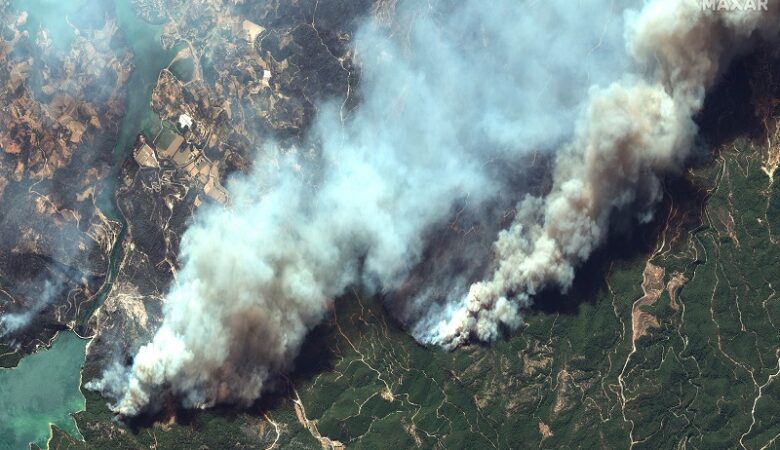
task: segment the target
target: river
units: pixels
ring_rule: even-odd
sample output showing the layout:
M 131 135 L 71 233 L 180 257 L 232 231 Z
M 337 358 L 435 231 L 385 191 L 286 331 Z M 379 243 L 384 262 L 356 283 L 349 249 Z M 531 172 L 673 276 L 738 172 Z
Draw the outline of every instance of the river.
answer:
M 17 367 L 10 369 L 0 369 L 0 450 L 18 450 L 28 448 L 28 443 L 33 442 L 44 449 L 50 432 L 50 424 L 54 424 L 75 437 L 81 437 L 71 414 L 84 409 L 86 403 L 80 391 L 81 367 L 84 363 L 87 340 L 81 339 L 73 332 L 62 332 L 53 342 L 51 347 L 22 358 Z M 103 187 L 98 200 L 101 210 L 110 218 L 119 222 L 122 228 L 111 252 L 107 278 L 95 301 L 77 318 L 76 329 L 81 333 L 93 313 L 104 301 L 111 289 L 122 257 L 122 247 L 128 224 L 117 207 L 114 194 L 122 163 L 127 157 L 139 132 L 148 132 L 159 122 L 151 107 L 151 97 L 159 72 L 169 65 L 178 49 L 163 50 L 160 39 L 163 27 L 147 23 L 136 14 L 129 0 L 108 0 L 101 6 L 115 8 L 117 23 L 134 53 L 134 68 L 128 81 L 126 110 L 112 153 L 114 168 L 112 181 Z M 68 48 L 76 33 L 66 19 L 79 23 L 79 10 L 86 5 L 86 0 L 12 0 L 12 7 L 29 12 L 27 30 L 33 32 L 40 26 L 51 29 L 57 47 Z
M 132 149 L 137 135 L 142 132 L 146 133 L 150 141 L 154 138 L 152 131 L 161 122 L 151 107 L 151 98 L 160 72 L 170 64 L 177 52 L 179 47 L 166 50 L 160 45 L 163 26 L 147 23 L 136 14 L 129 0 L 114 0 L 118 27 L 133 50 L 135 66 L 127 83 L 127 95 L 125 112 L 116 143 L 112 151 L 114 167 L 112 179 L 115 183 L 119 177 L 122 164 Z M 107 297 L 114 282 L 123 253 L 123 244 L 127 229 L 127 222 L 116 206 L 115 189 L 114 183 L 106 183 L 99 196 L 98 204 L 106 216 L 119 222 L 122 227 L 115 244 L 111 251 L 107 279 L 97 296 L 97 300 L 82 310 L 77 322 L 77 326 L 80 333 L 87 327 L 90 318 Z

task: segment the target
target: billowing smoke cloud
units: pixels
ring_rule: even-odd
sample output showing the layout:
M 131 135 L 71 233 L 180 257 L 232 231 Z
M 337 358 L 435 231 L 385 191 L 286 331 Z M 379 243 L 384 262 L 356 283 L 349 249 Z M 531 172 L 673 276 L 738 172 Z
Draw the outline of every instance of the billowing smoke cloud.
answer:
M 778 2 L 768 2 L 769 11 L 714 11 L 705 9 L 699 1 L 650 1 L 639 14 L 630 14 L 626 34 L 628 50 L 645 76 L 629 75 L 608 86 L 591 88 L 589 104 L 578 124 L 574 139 L 557 157 L 552 191 L 543 198 L 526 197 L 518 206 L 517 218 L 509 229 L 501 232 L 495 245 L 496 267 L 490 279 L 473 284 L 461 305 L 433 331 L 428 340 L 452 349 L 472 338 L 491 340 L 497 337 L 501 324 L 514 329 L 519 323 L 518 305 L 528 301 L 540 288 L 553 284 L 567 290 L 573 282 L 575 270 L 607 237 L 610 216 L 617 210 L 637 211 L 640 222 L 652 218 L 653 206 L 661 199 L 660 177 L 681 169 L 697 130 L 692 117 L 702 107 L 706 91 L 737 52 L 744 48 L 757 33 L 773 39 L 778 31 Z
M 439 4 L 401 2 L 395 13 L 409 29 L 388 30 L 369 20 L 354 39 L 361 68 L 361 106 L 342 124 L 337 105 L 324 105 L 311 136 L 319 152 L 265 148 L 250 175 L 234 178 L 229 185 L 233 206 L 202 211 L 182 241 L 182 267 L 166 301 L 164 322 L 152 341 L 138 352 L 130 368 L 117 364 L 91 385 L 116 398 L 115 411 L 131 416 L 155 408 L 162 393 L 171 392 L 187 407 L 207 407 L 220 402 L 250 403 L 260 396 L 275 374 L 289 369 L 308 330 L 322 320 L 333 298 L 355 283 L 382 292 L 406 288 L 415 268 L 424 263 L 432 237 L 456 216 L 466 216 L 491 236 L 485 244 L 438 249 L 428 267 L 434 279 L 421 281 L 412 295 L 389 304 L 419 340 L 452 348 L 472 338 L 493 340 L 501 326 L 516 327 L 520 322 L 519 309 L 544 285 L 570 286 L 576 268 L 605 238 L 613 210 L 631 208 L 647 220 L 660 196 L 659 176 L 680 168 L 696 129 L 690 117 L 700 108 L 705 89 L 713 83 L 730 49 L 773 20 L 774 15 L 702 13 L 697 2 L 659 0 L 631 16 L 608 1 L 583 1 L 575 7 L 570 2 L 468 1 Z M 529 196 L 518 205 L 514 223 L 492 245 L 503 212 L 533 188 L 525 175 L 536 155 L 550 156 L 558 148 L 551 191 L 545 196 Z

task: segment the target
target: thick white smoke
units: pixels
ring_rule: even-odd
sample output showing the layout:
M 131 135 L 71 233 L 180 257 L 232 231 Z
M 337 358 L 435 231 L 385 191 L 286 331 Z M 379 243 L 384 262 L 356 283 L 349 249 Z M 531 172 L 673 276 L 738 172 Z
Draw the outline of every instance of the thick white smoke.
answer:
M 610 214 L 617 208 L 638 208 L 647 218 L 660 196 L 659 176 L 680 168 L 696 129 L 690 117 L 701 107 L 703 96 L 736 45 L 746 41 L 753 30 L 777 23 L 774 4 L 771 14 L 719 14 L 701 11 L 698 1 L 655 0 L 631 16 L 607 0 L 533 2 L 468 0 L 431 8 L 430 3 L 400 2 L 396 13 L 409 28 L 392 33 L 369 20 L 354 38 L 361 69 L 361 106 L 344 124 L 335 105 L 324 105 L 312 131 L 319 153 L 264 148 L 251 174 L 234 178 L 229 185 L 233 204 L 229 209 L 212 208 L 200 213 L 182 241 L 182 267 L 166 301 L 164 322 L 152 341 L 138 352 L 130 368 L 117 364 L 90 385 L 116 398 L 115 410 L 128 416 L 155 408 L 162 392 L 171 392 L 187 407 L 206 407 L 221 402 L 251 403 L 261 395 L 273 375 L 289 369 L 309 329 L 321 321 L 332 299 L 354 283 L 382 292 L 402 287 L 423 258 L 429 237 L 457 212 L 476 217 L 489 229 L 500 221 L 493 214 L 527 191 L 522 174 L 535 153 L 563 148 L 557 157 L 552 190 L 546 197 L 528 197 L 519 204 L 514 225 L 500 233 L 495 245 L 472 246 L 466 256 L 440 249 L 430 272 L 436 275 L 410 299 L 392 306 L 419 340 L 452 348 L 472 338 L 493 340 L 501 326 L 516 327 L 521 320 L 517 310 L 544 285 L 570 286 L 575 268 L 605 239 Z M 488 280 L 467 287 L 487 274 Z
M 501 232 L 495 245 L 496 267 L 490 279 L 472 284 L 467 297 L 434 331 L 427 340 L 452 349 L 472 338 L 488 341 L 496 337 L 502 325 L 515 329 L 519 322 L 518 307 L 545 286 L 556 285 L 565 291 L 572 285 L 575 270 L 607 237 L 610 215 L 616 211 L 630 209 L 640 214 L 639 221 L 651 219 L 653 207 L 661 198 L 660 177 L 681 169 L 697 129 L 691 117 L 702 108 L 706 91 L 733 57 L 759 35 L 773 40 L 780 28 L 777 0 L 768 2 L 768 10 L 738 11 L 705 9 L 701 1 L 651 1 L 637 14 L 630 14 L 626 31 L 627 47 L 642 74 L 628 75 L 608 86 L 591 88 L 589 106 L 578 123 L 574 139 L 557 157 L 552 191 L 543 198 L 526 197 L 518 206 L 517 218 L 509 229 Z

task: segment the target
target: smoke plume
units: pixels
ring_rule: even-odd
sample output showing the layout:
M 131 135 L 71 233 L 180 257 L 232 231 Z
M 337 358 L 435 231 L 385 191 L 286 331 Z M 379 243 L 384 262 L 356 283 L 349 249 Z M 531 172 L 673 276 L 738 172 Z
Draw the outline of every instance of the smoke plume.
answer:
M 10 313 L 6 312 L 0 316 L 0 338 L 13 335 L 28 326 L 36 316 L 38 314 L 53 302 L 57 295 L 59 295 L 61 287 L 54 284 L 50 281 L 45 279 L 41 282 L 35 283 L 42 287 L 42 288 L 39 296 L 34 297 L 32 304 L 27 306 L 24 311 Z
M 497 337 L 501 324 L 514 329 L 519 323 L 518 305 L 525 303 L 544 286 L 557 285 L 565 292 L 572 284 L 576 269 L 607 237 L 610 216 L 617 211 L 633 210 L 640 222 L 651 220 L 654 206 L 661 198 L 661 177 L 680 170 L 698 130 L 691 117 L 701 109 L 706 92 L 736 53 L 745 48 L 757 32 L 767 38 L 774 38 L 778 30 L 778 2 L 769 2 L 769 11 L 713 11 L 705 9 L 699 1 L 650 1 L 639 14 L 627 14 L 626 45 L 640 73 L 627 75 L 606 87 L 595 87 L 590 90 L 588 106 L 578 123 L 574 139 L 557 157 L 552 191 L 543 198 L 527 197 L 519 203 L 516 220 L 509 229 L 501 232 L 495 244 L 496 267 L 489 279 L 472 284 L 467 296 L 450 317 L 442 321 L 428 340 L 452 349 L 472 338 L 488 341 Z
M 771 2 L 770 12 L 704 12 L 697 1 L 657 0 L 633 12 L 601 0 L 534 2 L 468 0 L 436 4 L 400 1 L 395 14 L 408 29 L 392 30 L 368 19 L 354 38 L 361 73 L 361 106 L 343 122 L 337 104 L 324 104 L 310 136 L 317 152 L 266 146 L 259 154 L 252 173 L 230 180 L 232 207 L 202 210 L 181 243 L 182 266 L 166 300 L 164 322 L 152 341 L 137 353 L 130 368 L 117 364 L 90 385 L 115 398 L 114 410 L 128 416 L 154 409 L 161 393 L 171 392 L 187 407 L 206 407 L 222 402 L 251 403 L 267 389 L 274 375 L 289 369 L 308 331 L 323 319 L 332 299 L 357 284 L 378 293 L 404 289 L 425 259 L 431 238 L 457 215 L 481 227 L 488 240 L 464 247 L 437 249 L 427 268 L 433 276 L 419 283 L 407 299 L 393 296 L 390 305 L 419 341 L 454 348 L 472 339 L 491 341 L 503 327 L 516 328 L 521 320 L 519 311 L 543 285 L 571 286 L 575 270 L 607 236 L 610 216 L 617 211 L 636 213 L 639 221 L 649 220 L 661 195 L 660 177 L 680 170 L 697 129 L 691 118 L 725 64 L 758 31 L 768 34 L 777 22 L 776 2 Z M 520 197 L 531 191 L 531 161 L 538 155 L 555 158 L 552 189 L 545 195 Z M 503 210 L 516 206 L 515 222 L 499 233 Z

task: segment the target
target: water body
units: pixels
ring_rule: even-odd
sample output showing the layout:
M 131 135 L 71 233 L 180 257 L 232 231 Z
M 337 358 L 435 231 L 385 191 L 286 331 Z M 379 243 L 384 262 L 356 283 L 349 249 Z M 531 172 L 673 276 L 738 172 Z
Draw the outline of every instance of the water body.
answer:
M 63 332 L 58 335 L 49 349 L 43 349 L 22 359 L 16 368 L 0 369 L 0 450 L 21 450 L 29 448 L 29 443 L 34 443 L 44 449 L 50 434 L 50 424 L 54 424 L 76 438 L 82 438 L 71 414 L 85 409 L 85 399 L 80 390 L 80 371 L 85 359 L 85 351 L 88 341 L 78 338 L 73 332 Z
M 111 151 L 114 166 L 113 175 L 98 194 L 97 203 L 104 214 L 111 219 L 119 222 L 122 226 L 117 242 L 111 252 L 107 280 L 98 295 L 98 299 L 82 311 L 77 320 L 77 330 L 81 335 L 85 331 L 87 323 L 94 312 L 104 301 L 113 283 L 122 255 L 122 247 L 127 227 L 126 221 L 116 207 L 114 195 L 115 188 L 122 164 L 132 149 L 137 135 L 142 132 L 148 134 L 159 125 L 159 119 L 151 107 L 151 97 L 160 72 L 170 64 L 181 46 L 165 50 L 162 45 L 161 38 L 164 27 L 160 24 L 150 24 L 139 16 L 129 0 L 104 0 L 93 2 L 85 0 L 11 0 L 12 7 L 20 12 L 28 12 L 27 21 L 22 28 L 28 31 L 33 41 L 40 28 L 46 29 L 54 46 L 61 51 L 67 51 L 77 35 L 77 27 L 98 28 L 103 26 L 106 17 L 112 8 L 118 26 L 134 55 L 133 61 L 134 67 L 127 82 L 126 108 L 115 144 Z
M 51 347 L 23 358 L 14 369 L 0 369 L 0 450 L 26 450 L 31 442 L 44 449 L 50 434 L 50 423 L 76 437 L 82 437 L 71 414 L 85 409 L 85 400 L 80 390 L 80 371 L 85 359 L 86 340 L 81 339 L 74 333 L 69 332 L 58 335 Z M 159 121 L 151 107 L 151 97 L 159 72 L 170 64 L 178 49 L 164 50 L 161 44 L 162 26 L 147 23 L 136 14 L 129 0 L 113 0 L 117 23 L 133 52 L 135 67 L 128 81 L 126 112 L 112 153 L 117 177 L 122 163 L 132 148 L 136 135 L 155 126 Z M 76 35 L 75 30 L 66 19 L 79 24 L 79 13 L 86 4 L 86 0 L 11 0 L 15 9 L 28 12 L 28 21 L 25 28 L 32 34 L 42 27 L 48 29 L 56 47 L 67 50 Z M 113 197 L 113 185 L 103 189 L 101 207 L 106 215 L 122 223 L 122 230 L 115 246 L 112 250 L 108 278 L 92 308 L 79 317 L 79 323 L 85 324 L 107 295 L 115 278 L 127 224 L 117 209 Z
M 147 131 L 159 126 L 160 120 L 151 107 L 151 97 L 160 72 L 170 64 L 181 46 L 166 50 L 161 46 L 162 25 L 150 24 L 137 15 L 129 0 L 115 0 L 116 16 L 118 25 L 131 47 L 134 54 L 134 61 L 135 67 L 128 82 L 127 90 L 128 94 L 125 114 L 116 145 L 114 149 L 115 163 L 120 164 L 131 150 L 137 135 L 143 131 Z
M 87 0 L 11 0 L 12 7 L 20 12 L 24 11 L 28 13 L 27 22 L 21 28 L 29 32 L 33 41 L 39 29 L 44 28 L 48 33 L 54 46 L 66 52 L 77 35 L 77 28 L 82 27 L 96 28 L 102 26 L 105 16 L 113 6 L 117 24 L 134 54 L 133 63 L 135 67 L 131 74 L 126 88 L 128 93 L 125 114 L 113 152 L 115 164 L 120 165 L 131 148 L 138 133 L 159 126 L 159 120 L 151 107 L 151 96 L 160 72 L 169 65 L 182 45 L 167 50 L 162 47 L 161 38 L 164 27 L 160 24 L 152 24 L 144 20 L 139 16 L 129 0 L 104 0 L 88 4 Z
M 170 64 L 180 47 L 165 50 L 160 42 L 164 26 L 147 22 L 138 15 L 129 0 L 114 0 L 115 14 L 118 26 L 132 50 L 134 67 L 127 84 L 126 108 L 115 146 L 112 151 L 114 165 L 113 180 L 118 179 L 122 164 L 132 150 L 137 135 L 144 132 L 150 140 L 155 137 L 149 135 L 151 130 L 159 126 L 160 120 L 151 107 L 151 98 L 160 72 Z M 116 207 L 114 195 L 115 184 L 108 183 L 98 197 L 98 205 L 106 216 L 121 223 L 122 228 L 110 255 L 110 264 L 106 282 L 98 294 L 97 301 L 90 304 L 78 318 L 78 330 L 84 329 L 93 313 L 106 299 L 117 273 L 118 265 L 122 258 L 122 247 L 127 229 L 127 222 Z

